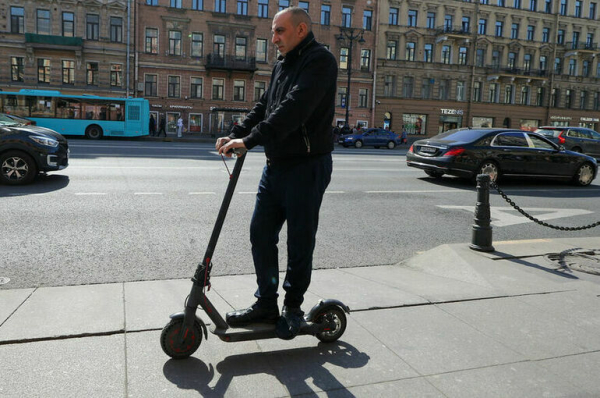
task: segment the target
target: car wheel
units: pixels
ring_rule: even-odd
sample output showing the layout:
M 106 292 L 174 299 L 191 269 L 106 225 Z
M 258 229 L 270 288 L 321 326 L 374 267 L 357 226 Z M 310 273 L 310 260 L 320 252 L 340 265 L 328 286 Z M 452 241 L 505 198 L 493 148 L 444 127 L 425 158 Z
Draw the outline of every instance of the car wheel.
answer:
M 582 153 L 582 148 L 578 147 L 575 147 L 571 149 L 571 151 L 579 153 Z
M 388 142 L 387 147 L 389 149 L 394 149 L 396 145 L 393 141 L 389 141 L 391 142 Z
M 358 148 L 362 148 L 363 146 L 363 142 L 359 140 L 355 142 L 355 147 Z
M 430 170 L 429 170 L 425 170 L 425 173 L 429 176 L 438 179 L 443 177 L 444 173 Z
M 37 166 L 34 160 L 27 154 L 19 151 L 9 151 L 0 156 L 0 181 L 10 185 L 21 185 L 30 183 L 34 179 L 37 174 Z
M 590 185 L 594 178 L 594 169 L 592 165 L 588 163 L 585 163 L 579 167 L 576 172 L 573 178 L 574 183 L 579 186 L 586 186 Z
M 498 167 L 496 163 L 491 161 L 484 161 L 480 166 L 478 174 L 486 174 L 490 176 L 490 182 L 494 183 L 498 181 L 499 177 L 499 171 Z
M 103 132 L 101 127 L 97 125 L 92 125 L 87 128 L 85 132 L 85 136 L 89 139 L 96 140 L 100 139 L 103 136 Z

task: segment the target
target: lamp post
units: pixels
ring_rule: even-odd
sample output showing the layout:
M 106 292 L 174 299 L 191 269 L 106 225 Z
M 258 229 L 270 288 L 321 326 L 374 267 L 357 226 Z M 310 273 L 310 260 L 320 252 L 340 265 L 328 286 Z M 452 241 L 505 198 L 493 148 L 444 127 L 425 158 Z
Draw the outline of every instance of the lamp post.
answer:
M 345 125 L 349 127 L 349 113 L 350 95 L 350 91 L 352 68 L 352 61 L 353 45 L 354 41 L 358 41 L 359 44 L 364 44 L 365 42 L 363 37 L 364 33 L 364 29 L 359 29 L 348 27 L 340 27 L 340 34 L 335 36 L 338 41 L 343 45 L 346 44 L 349 48 L 347 73 L 348 77 L 346 101 L 345 108 L 346 108 L 345 119 Z

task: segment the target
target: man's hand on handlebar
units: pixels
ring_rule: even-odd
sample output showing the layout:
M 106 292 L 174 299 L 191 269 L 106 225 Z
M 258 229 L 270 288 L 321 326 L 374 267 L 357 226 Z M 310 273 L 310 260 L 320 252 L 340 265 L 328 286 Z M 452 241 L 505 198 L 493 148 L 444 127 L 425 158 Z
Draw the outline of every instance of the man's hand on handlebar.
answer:
M 232 139 L 228 137 L 221 137 L 217 139 L 215 147 L 219 154 L 229 157 L 232 157 L 234 154 L 234 150 L 240 148 L 242 151 L 235 151 L 237 155 L 246 151 L 245 145 L 242 139 Z

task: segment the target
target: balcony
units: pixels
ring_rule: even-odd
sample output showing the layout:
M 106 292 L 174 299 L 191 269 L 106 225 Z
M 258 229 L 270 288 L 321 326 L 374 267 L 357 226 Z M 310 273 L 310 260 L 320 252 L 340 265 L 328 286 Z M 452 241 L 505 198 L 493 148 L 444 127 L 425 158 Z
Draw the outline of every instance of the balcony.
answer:
M 511 80 L 518 79 L 524 79 L 529 81 L 534 80 L 547 80 L 550 74 L 548 70 L 536 69 L 517 68 L 512 66 L 489 65 L 485 67 L 488 80 L 493 80 L 504 77 Z
M 214 54 L 208 54 L 206 58 L 205 66 L 207 70 L 217 70 L 240 71 L 248 71 L 253 72 L 257 70 L 255 58 L 254 57 L 250 58 L 240 59 L 234 56 L 230 55 L 221 56 Z
M 465 25 L 455 26 L 448 25 L 444 25 L 436 28 L 436 42 L 440 43 L 439 42 L 451 40 L 463 40 L 471 38 L 471 31 L 470 27 Z
M 597 43 L 587 42 L 571 42 L 566 44 L 567 49 L 569 50 L 565 53 L 565 57 L 574 56 L 580 56 L 599 54 L 600 52 L 599 46 Z
M 80 50 L 83 45 L 83 39 L 80 37 L 69 37 L 50 35 L 45 35 L 29 33 L 25 33 L 25 41 L 26 45 L 36 48 L 64 50 Z

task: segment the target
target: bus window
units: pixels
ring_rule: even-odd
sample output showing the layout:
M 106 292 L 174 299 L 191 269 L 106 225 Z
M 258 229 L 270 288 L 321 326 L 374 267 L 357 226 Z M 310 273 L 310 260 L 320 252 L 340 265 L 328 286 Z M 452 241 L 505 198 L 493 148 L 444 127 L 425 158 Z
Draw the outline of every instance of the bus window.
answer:
M 27 96 L 27 102 L 30 108 L 30 117 L 44 118 L 49 117 L 53 118 L 55 115 L 52 97 L 48 97 L 36 96 L 38 97 L 31 96 Z
M 57 118 L 68 119 L 80 119 L 81 111 L 81 105 L 78 100 L 72 99 L 59 99 L 57 105 Z
M 110 106 L 109 111 L 109 120 L 116 121 L 124 121 L 124 103 L 112 103 L 108 106 Z

